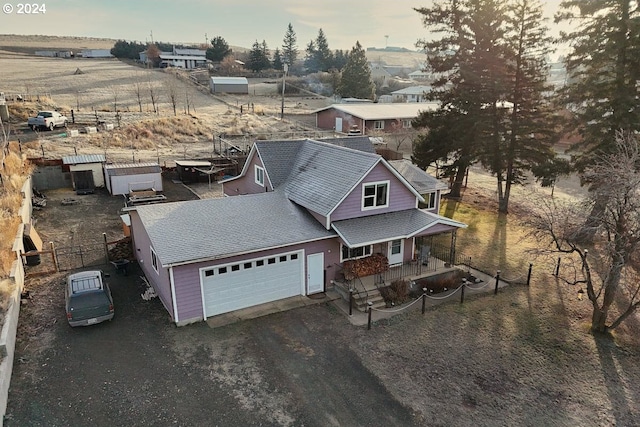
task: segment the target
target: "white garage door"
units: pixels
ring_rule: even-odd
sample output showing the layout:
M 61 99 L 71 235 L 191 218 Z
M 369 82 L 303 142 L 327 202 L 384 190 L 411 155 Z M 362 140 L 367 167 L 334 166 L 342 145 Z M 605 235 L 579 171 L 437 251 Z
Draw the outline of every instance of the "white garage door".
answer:
M 232 264 L 217 266 L 201 270 L 202 292 L 205 311 L 205 318 L 212 316 L 237 310 L 302 294 L 303 290 L 304 272 L 303 253 L 301 251 L 254 259 Z

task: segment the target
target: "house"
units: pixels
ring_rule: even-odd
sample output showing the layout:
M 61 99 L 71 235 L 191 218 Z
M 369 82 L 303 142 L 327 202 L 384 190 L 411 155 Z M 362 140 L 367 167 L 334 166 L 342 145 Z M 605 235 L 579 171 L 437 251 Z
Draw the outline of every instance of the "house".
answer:
M 206 58 L 206 50 L 201 49 L 189 48 L 176 48 L 174 45 L 172 53 L 173 55 L 182 56 L 187 56 L 200 57 L 204 59 Z
M 223 181 L 224 198 L 141 206 L 130 211 L 132 236 L 137 260 L 175 323 L 181 325 L 203 320 L 209 317 L 290 297 L 324 292 L 343 271 L 344 262 L 385 256 L 389 264 L 400 265 L 417 257 L 417 239 L 443 233 L 453 233 L 465 225 L 437 214 L 436 209 L 419 209 L 417 204 L 426 200 L 393 166 L 363 143 L 363 136 L 333 140 L 256 141 L 239 176 Z M 433 192 L 439 191 L 438 185 L 433 185 Z M 358 145 L 368 151 L 357 150 Z
M 248 94 L 248 81 L 246 77 L 211 77 L 210 82 L 210 89 L 211 93 L 227 93 Z
M 391 94 L 393 97 L 393 102 L 402 102 L 406 103 L 421 102 L 432 102 L 425 95 L 431 91 L 431 86 L 427 85 L 421 85 L 417 86 L 412 86 L 391 92 Z
M 389 132 L 401 128 L 410 128 L 412 120 L 418 116 L 421 111 L 428 110 L 432 111 L 438 109 L 438 104 L 432 103 L 395 103 L 389 104 L 375 103 L 371 104 L 334 104 L 317 110 L 313 112 L 316 116 L 316 127 L 329 130 L 333 129 L 337 132 L 347 133 L 352 127 L 356 126 L 366 134 L 370 134 L 375 131 Z
M 173 67 L 185 69 L 195 69 L 201 67 L 205 67 L 207 64 L 207 59 L 202 56 L 188 56 L 182 55 L 164 54 L 164 53 L 159 55 L 160 59 L 160 68 Z

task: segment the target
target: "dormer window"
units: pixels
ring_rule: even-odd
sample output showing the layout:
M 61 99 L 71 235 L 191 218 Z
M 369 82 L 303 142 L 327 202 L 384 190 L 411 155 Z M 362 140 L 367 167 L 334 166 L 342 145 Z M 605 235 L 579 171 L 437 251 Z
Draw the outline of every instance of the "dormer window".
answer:
M 376 209 L 381 208 L 388 207 L 389 201 L 389 181 L 383 181 L 371 183 L 363 184 L 362 210 Z
M 255 165 L 255 183 L 263 187 L 264 187 L 264 170 L 261 166 Z

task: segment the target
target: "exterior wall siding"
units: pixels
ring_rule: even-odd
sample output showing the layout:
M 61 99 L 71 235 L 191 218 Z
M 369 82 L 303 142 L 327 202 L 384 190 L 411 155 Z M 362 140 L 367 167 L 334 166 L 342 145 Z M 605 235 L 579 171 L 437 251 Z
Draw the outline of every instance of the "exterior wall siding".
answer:
M 160 173 L 153 173 L 151 174 L 141 174 L 121 176 L 110 176 L 107 185 L 112 195 L 120 195 L 129 194 L 129 190 L 142 190 L 153 189 L 157 191 L 163 191 L 162 181 L 162 177 Z
M 131 210 L 130 214 L 131 220 L 131 231 L 133 242 L 134 253 L 138 262 L 146 277 L 155 290 L 167 310 L 173 319 L 173 308 L 170 283 L 169 273 L 168 269 L 161 266 L 161 260 L 158 258 L 158 273 L 153 269 L 150 249 L 151 243 L 148 235 L 139 218 L 137 212 Z
M 383 165 L 380 162 L 367 176 L 361 183 L 357 185 L 354 189 L 336 209 L 331 216 L 331 221 L 336 221 L 346 219 L 366 216 L 409 209 L 414 209 L 416 205 L 416 196 L 404 185 L 400 182 L 396 176 Z M 362 184 L 369 182 L 385 181 L 390 180 L 389 197 L 389 206 L 386 208 L 375 209 L 362 211 Z
M 334 130 L 336 117 L 342 118 L 342 129 L 335 129 L 337 132 L 348 133 L 348 132 L 352 125 L 357 125 L 361 130 L 363 126 L 363 120 L 361 119 L 341 111 L 333 109 L 330 109 L 317 113 L 317 127 L 328 130 Z
M 296 245 L 265 251 L 211 261 L 178 266 L 174 266 L 174 280 L 179 324 L 187 324 L 203 320 L 203 313 L 200 278 L 200 269 L 202 268 L 244 261 L 250 259 L 265 257 L 285 252 L 304 250 L 304 256 L 305 274 L 307 270 L 306 259 L 307 255 L 324 252 L 325 282 L 325 288 L 335 277 L 336 272 L 339 268 L 340 256 L 340 243 L 338 238 L 332 238 L 319 241 Z
M 247 174 L 232 181 L 223 184 L 223 194 L 230 196 L 261 193 L 268 191 L 272 191 L 265 172 L 265 186 L 263 187 L 255 183 L 255 166 L 257 165 L 264 168 L 261 160 L 257 154 L 251 157 L 251 159 L 247 167 Z

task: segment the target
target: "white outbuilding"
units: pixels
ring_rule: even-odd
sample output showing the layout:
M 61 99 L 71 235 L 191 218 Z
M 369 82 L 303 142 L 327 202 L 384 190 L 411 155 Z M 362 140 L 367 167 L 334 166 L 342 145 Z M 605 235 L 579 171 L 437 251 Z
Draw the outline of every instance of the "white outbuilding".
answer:
M 224 93 L 249 94 L 248 82 L 247 78 L 243 77 L 211 77 L 210 82 L 210 89 L 211 93 Z
M 108 164 L 104 166 L 104 172 L 107 190 L 113 195 L 128 195 L 133 191 L 148 190 L 163 191 L 161 171 L 161 167 L 156 163 L 133 163 L 131 164 Z

